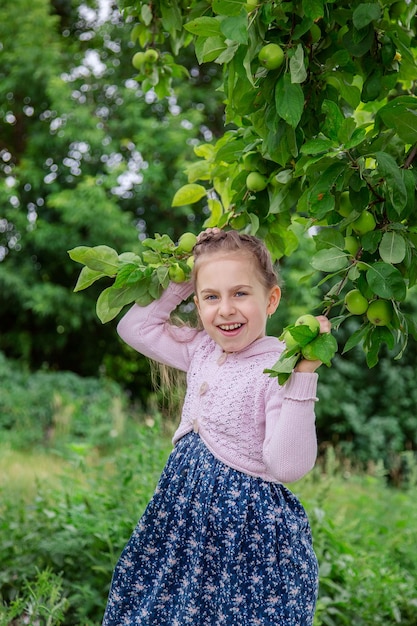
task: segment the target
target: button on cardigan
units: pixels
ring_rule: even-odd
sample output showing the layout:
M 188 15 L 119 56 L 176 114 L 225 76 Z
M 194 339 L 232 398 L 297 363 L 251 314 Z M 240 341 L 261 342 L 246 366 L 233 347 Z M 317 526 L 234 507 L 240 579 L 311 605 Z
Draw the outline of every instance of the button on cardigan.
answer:
M 314 412 L 318 374 L 294 372 L 285 385 L 280 386 L 276 379 L 264 373 L 264 368 L 272 368 L 285 346 L 277 338 L 266 336 L 257 340 L 239 352 L 227 354 L 202 330 L 173 326 L 169 321 L 170 313 L 193 292 L 189 283 L 176 284 L 172 283 L 157 300 L 145 307 L 134 305 L 119 322 L 118 331 L 123 340 L 137 351 L 152 359 L 187 373 L 187 387 L 180 424 L 172 439 L 174 444 L 189 431 L 198 432 L 202 440 L 215 457 L 236 470 L 273 482 L 294 482 L 313 469 L 317 453 L 317 443 Z

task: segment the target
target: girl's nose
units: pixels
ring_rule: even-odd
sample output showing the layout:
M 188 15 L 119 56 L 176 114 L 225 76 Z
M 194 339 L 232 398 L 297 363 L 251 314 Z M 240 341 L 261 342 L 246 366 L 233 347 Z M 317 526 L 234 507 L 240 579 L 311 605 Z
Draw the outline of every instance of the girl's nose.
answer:
M 219 308 L 219 313 L 223 316 L 229 316 L 235 313 L 236 310 L 233 302 L 229 299 L 222 299 Z

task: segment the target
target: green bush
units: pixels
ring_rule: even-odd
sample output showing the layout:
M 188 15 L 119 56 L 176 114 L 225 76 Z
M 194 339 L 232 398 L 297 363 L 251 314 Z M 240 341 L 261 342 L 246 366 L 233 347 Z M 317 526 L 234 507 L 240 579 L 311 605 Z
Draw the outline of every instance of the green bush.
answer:
M 415 410 L 417 403 L 417 388 L 415 384 L 415 366 L 412 359 L 407 360 L 407 354 L 401 363 L 392 359 L 389 355 L 383 356 L 376 368 L 368 369 L 361 353 L 358 351 L 347 358 L 337 354 L 331 368 L 321 367 L 319 382 L 319 401 L 316 405 L 318 435 L 322 451 L 328 446 L 337 448 L 342 456 L 365 469 L 369 463 L 376 463 L 382 460 L 391 480 L 397 484 L 408 479 L 408 468 L 404 460 L 404 451 L 417 452 L 417 414 Z
M 78 442 L 88 443 L 89 446 L 108 447 L 113 442 L 129 436 L 129 415 L 134 410 L 129 405 L 127 395 L 117 383 L 108 379 L 96 378 L 83 378 L 71 372 L 63 372 L 39 371 L 32 373 L 22 370 L 15 362 L 6 359 L 0 352 L 0 384 L 3 391 L 0 397 L 0 429 L 5 437 L 15 446 L 23 448 L 35 445 L 46 446 L 74 445 Z
M 318 603 L 314 626 L 375 626 L 379 624 L 386 626 L 411 626 L 417 622 L 417 548 L 415 540 L 415 521 L 417 514 L 417 504 L 413 496 L 415 483 L 403 490 L 387 486 L 383 472 L 379 471 L 376 476 L 349 474 L 335 462 L 333 453 L 329 450 L 324 470 L 317 468 L 295 488 L 307 509 L 311 521 L 315 550 L 320 564 L 320 586 Z

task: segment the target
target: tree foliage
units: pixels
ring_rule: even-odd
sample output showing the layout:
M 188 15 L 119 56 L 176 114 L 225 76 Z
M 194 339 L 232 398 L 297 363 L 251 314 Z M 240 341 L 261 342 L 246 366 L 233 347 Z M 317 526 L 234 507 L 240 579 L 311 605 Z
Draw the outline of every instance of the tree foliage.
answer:
M 34 368 L 69 369 L 85 375 L 95 375 L 100 371 L 128 383 L 134 370 L 147 371 L 145 361 L 133 360 L 120 344 L 112 328 L 101 326 L 94 312 L 97 289 L 73 297 L 77 269 L 67 255 L 67 250 L 77 245 L 93 246 L 98 242 L 124 251 L 140 247 L 139 239 L 160 229 L 174 237 L 195 223 L 193 207 L 178 207 L 172 221 L 171 186 L 178 187 L 187 181 L 183 171 L 186 160 L 191 156 L 193 143 L 201 139 L 207 127 L 206 116 L 213 116 L 218 98 L 213 92 L 213 72 L 195 74 L 195 101 L 190 107 L 189 96 L 179 89 L 175 97 L 161 101 L 144 92 L 132 76 L 130 32 L 114 6 L 105 17 L 82 2 L 55 2 L 52 9 L 50 0 L 6 0 L 2 5 L 2 19 L 0 25 L 0 299 L 0 351 Z M 189 55 L 185 52 L 181 60 L 187 64 Z M 219 126 L 215 116 L 213 126 Z
M 310 267 L 320 274 L 319 284 L 325 286 L 321 309 L 332 317 L 336 327 L 352 316 L 344 301 L 345 294 L 356 287 L 372 306 L 363 316 L 363 323 L 343 347 L 345 351 L 361 343 L 370 367 L 375 366 L 383 343 L 401 357 L 410 334 L 417 337 L 415 322 L 407 312 L 407 295 L 417 282 L 417 197 L 416 193 L 417 103 L 415 92 L 417 72 L 416 4 L 408 0 L 334 1 L 215 0 L 182 2 L 135 0 L 120 0 L 120 6 L 132 30 L 135 52 L 157 50 L 150 62 L 137 63 L 137 79 L 145 90 L 153 90 L 161 97 L 168 95 L 181 77 L 180 51 L 192 45 L 199 64 L 214 63 L 221 67 L 225 117 L 224 132 L 217 141 L 197 145 L 194 159 L 186 168 L 188 182 L 174 193 L 173 205 L 204 207 L 210 212 L 204 225 L 236 228 L 263 237 L 276 260 L 292 255 L 307 231 L 316 244 Z

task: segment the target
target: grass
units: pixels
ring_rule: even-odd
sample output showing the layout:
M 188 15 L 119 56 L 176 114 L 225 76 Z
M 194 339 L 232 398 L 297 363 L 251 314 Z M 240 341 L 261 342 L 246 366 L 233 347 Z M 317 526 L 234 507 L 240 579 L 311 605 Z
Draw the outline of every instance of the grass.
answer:
M 26 500 L 29 500 L 35 496 L 39 484 L 46 483 L 51 486 L 55 485 L 59 485 L 65 473 L 69 471 L 71 466 L 69 462 L 61 458 L 46 451 L 38 451 L 26 452 L 14 450 L 7 444 L 0 444 L 0 474 L 2 478 L 2 488 L 7 491 L 14 492 L 17 497 L 21 497 Z
M 15 614 L 20 615 L 30 606 L 44 616 L 45 624 L 74 626 L 99 624 L 114 562 L 150 496 L 171 448 L 170 439 L 154 426 L 141 428 L 132 444 L 115 451 L 111 458 L 100 458 L 91 447 L 67 446 L 67 458 L 42 451 L 21 452 L 13 450 L 4 443 L 0 444 L 0 470 L 3 477 L 0 534 L 0 545 L 6 546 L 0 559 L 3 564 L 3 600 L 10 602 L 17 592 L 27 602 L 17 606 Z M 413 486 L 403 490 L 389 488 L 378 466 L 372 474 L 348 473 L 329 452 L 328 459 L 305 478 L 289 487 L 303 502 L 311 521 L 316 551 L 320 565 L 320 594 L 314 626 L 394 626 L 398 624 L 413 626 L 417 623 L 417 546 L 415 530 L 417 502 L 413 495 Z

